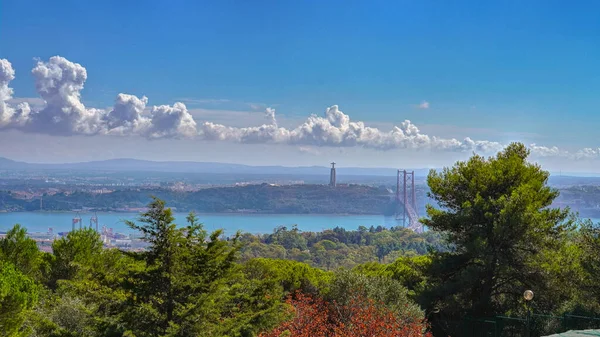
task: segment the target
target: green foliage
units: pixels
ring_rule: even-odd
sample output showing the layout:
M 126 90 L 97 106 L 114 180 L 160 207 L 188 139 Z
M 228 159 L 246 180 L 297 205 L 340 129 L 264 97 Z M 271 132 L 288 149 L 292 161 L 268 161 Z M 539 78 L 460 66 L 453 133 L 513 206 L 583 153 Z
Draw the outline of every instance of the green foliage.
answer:
M 129 278 L 127 287 L 131 293 L 125 316 L 127 325 L 135 336 L 232 336 L 252 334 L 253 330 L 271 326 L 278 321 L 274 318 L 280 315 L 281 303 L 271 291 L 260 282 L 245 279 L 235 263 L 239 247 L 237 235 L 227 241 L 220 239 L 222 231 L 216 231 L 208 235 L 192 213 L 188 218 L 187 227 L 178 228 L 173 222 L 171 210 L 165 207 L 165 202 L 155 198 L 148 209 L 140 218 L 141 225 L 129 223 L 131 227 L 140 231 L 151 245 L 148 251 L 136 254 L 147 263 L 143 270 L 132 272 Z
M 571 222 L 568 218 L 569 211 L 550 207 L 559 192 L 547 186 L 548 174 L 537 165 L 526 162 L 529 152 L 523 144 L 513 143 L 496 156 L 488 159 L 475 155 L 465 162 L 459 162 L 440 173 L 433 171 L 428 176 L 430 195 L 442 208 L 438 209 L 428 206 L 429 219 L 424 219 L 423 223 L 430 229 L 444 234 L 449 243 L 455 246 L 453 252 L 435 253 L 430 270 L 430 291 L 427 306 L 442 306 L 446 313 L 457 311 L 461 315 L 488 316 L 505 313 L 522 305 L 520 294 L 527 288 L 548 289 L 548 271 L 540 261 L 540 256 L 548 256 L 549 252 L 559 250 L 565 242 Z
M 595 316 L 599 316 L 600 312 L 600 290 L 598 286 L 598 281 L 600 278 L 600 226 L 588 220 L 580 225 L 580 230 L 574 238 L 574 244 L 570 245 L 570 267 L 576 271 L 571 273 L 575 277 L 569 277 L 573 280 L 569 283 L 577 286 L 575 287 L 565 287 L 571 289 L 573 295 L 569 304 L 577 311 L 581 314 L 589 314 L 590 312 Z
M 374 276 L 388 278 L 398 281 L 403 286 L 407 289 L 410 295 L 416 298 L 416 296 L 422 294 L 427 285 L 428 278 L 427 273 L 431 265 L 432 260 L 430 255 L 421 255 L 419 256 L 408 256 L 399 258 L 390 264 L 368 263 L 356 266 L 353 271 L 369 276 Z
M 447 249 L 440 235 L 430 232 L 419 234 L 401 227 L 394 227 L 387 229 L 380 226 L 369 229 L 362 227 L 355 231 L 350 231 L 339 227 L 321 232 L 301 232 L 294 226 L 290 231 L 285 227 L 278 227 L 272 234 L 260 235 L 244 234 L 241 238 L 242 245 L 241 252 L 242 261 L 246 261 L 252 258 L 261 257 L 280 259 L 284 258 L 301 262 L 305 262 L 313 266 L 331 270 L 341 267 L 351 268 L 359 264 L 376 261 L 390 263 L 400 257 L 426 254 L 430 250 L 443 251 Z
M 273 234 L 268 236 L 265 240 L 265 243 L 279 245 L 283 246 L 286 250 L 290 250 L 295 248 L 301 250 L 307 250 L 307 241 L 300 233 L 300 232 L 295 225 L 290 232 L 286 227 L 280 227 L 275 230 Z
M 7 261 L 11 263 L 22 273 L 33 278 L 38 279 L 42 278 L 42 271 L 46 269 L 44 265 L 45 261 L 42 252 L 40 252 L 35 241 L 27 236 L 27 230 L 18 224 L 7 232 L 5 237 L 0 239 L 0 261 Z
M 285 259 L 288 255 L 288 251 L 282 246 L 278 244 L 265 244 L 261 242 L 259 237 L 248 233 L 244 233 L 239 240 L 244 244 L 241 250 L 241 258 L 244 262 L 254 258 L 266 257 L 278 259 Z M 297 249 L 293 249 L 289 251 L 296 256 L 301 252 Z
M 93 306 L 86 303 L 82 299 L 65 294 L 57 299 L 48 315 L 48 319 L 55 325 L 52 330 L 52 334 L 60 336 L 78 336 L 87 337 L 96 336 L 94 321 L 94 310 Z
M 55 287 L 58 280 L 71 280 L 78 276 L 78 272 L 82 270 L 86 270 L 102 252 L 103 245 L 98 233 L 90 228 L 85 228 L 70 232 L 64 237 L 54 241 L 52 247 L 54 258 L 51 262 L 52 264 L 52 270 L 49 282 L 50 287 Z
M 431 256 L 427 255 L 422 256 L 404 257 L 398 259 L 394 262 L 386 267 L 386 272 L 389 273 L 391 278 L 398 281 L 402 284 L 414 294 L 420 294 L 426 286 L 427 280 L 427 272 L 432 262 Z
M 288 294 L 300 289 L 304 293 L 315 293 L 325 289 L 330 282 L 332 274 L 316 268 L 304 263 L 287 260 L 280 260 L 261 258 L 257 258 L 246 262 L 243 266 L 244 273 L 251 279 L 257 279 L 268 280 L 274 283 L 275 286 L 281 287 L 282 293 L 282 299 Z
M 419 322 L 423 320 L 424 316 L 423 311 L 409 297 L 407 289 L 399 282 L 389 278 L 378 276 L 370 276 L 346 270 L 339 270 L 335 274 L 327 292 L 325 298 L 330 301 L 334 301 L 342 306 L 349 305 L 353 299 L 364 298 L 372 299 L 377 303 L 381 303 L 408 322 Z
M 38 287 L 32 279 L 22 273 L 12 264 L 8 262 L 0 262 L 0 336 L 23 336 L 21 329 L 27 313 L 34 306 L 37 301 L 38 293 Z

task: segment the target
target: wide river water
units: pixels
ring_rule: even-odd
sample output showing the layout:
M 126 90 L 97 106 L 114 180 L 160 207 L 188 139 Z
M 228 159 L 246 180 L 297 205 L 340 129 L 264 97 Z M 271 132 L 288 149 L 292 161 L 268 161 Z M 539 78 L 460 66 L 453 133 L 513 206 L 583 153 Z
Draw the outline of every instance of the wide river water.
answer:
M 337 226 L 350 230 L 356 230 L 360 225 L 368 227 L 381 225 L 388 228 L 394 226 L 401 226 L 403 222 L 392 217 L 386 217 L 379 215 L 309 215 L 275 214 L 205 214 L 199 213 L 198 217 L 207 230 L 224 229 L 226 234 L 232 234 L 237 230 L 253 233 L 271 233 L 276 227 L 297 225 L 301 231 L 321 231 L 325 229 L 331 229 Z M 17 223 L 26 227 L 30 233 L 47 232 L 50 227 L 55 233 L 71 230 L 72 219 L 76 216 L 76 212 L 15 212 L 13 213 L 0 213 L 0 231 L 6 231 Z M 97 214 L 99 221 L 99 228 L 105 226 L 118 233 L 130 234 L 134 232 L 123 222 L 127 220 L 136 221 L 140 213 L 122 213 L 118 212 L 110 213 L 101 212 Z M 183 226 L 186 222 L 187 213 L 175 213 L 175 223 Z M 93 213 L 79 213 L 83 224 L 89 226 Z M 596 224 L 600 219 L 592 219 Z
M 290 227 L 295 224 L 301 231 L 320 231 L 338 226 L 350 230 L 356 230 L 360 225 L 368 227 L 381 225 L 387 227 L 402 225 L 402 221 L 398 221 L 393 217 L 386 217 L 378 215 L 310 215 L 276 214 L 272 215 L 260 214 L 197 214 L 199 219 L 204 225 L 206 230 L 224 229 L 227 235 L 239 230 L 252 233 L 271 233 L 277 226 L 285 226 Z M 47 232 L 50 227 L 55 233 L 71 230 L 72 219 L 77 215 L 73 212 L 15 212 L 13 213 L 0 213 L 0 231 L 5 231 L 9 229 L 15 224 L 20 224 L 27 228 L 30 233 L 41 232 Z M 129 234 L 133 232 L 124 222 L 125 219 L 135 221 L 139 213 L 97 213 L 100 229 L 103 225 L 119 233 Z M 186 222 L 187 213 L 175 213 L 176 223 L 183 226 Z M 83 225 L 89 225 L 93 213 L 80 213 Z

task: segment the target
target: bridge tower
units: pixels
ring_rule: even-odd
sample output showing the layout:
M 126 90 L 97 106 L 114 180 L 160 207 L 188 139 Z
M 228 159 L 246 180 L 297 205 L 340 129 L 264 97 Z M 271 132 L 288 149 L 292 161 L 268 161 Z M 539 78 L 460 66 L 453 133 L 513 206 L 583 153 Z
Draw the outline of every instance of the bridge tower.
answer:
M 332 187 L 335 187 L 336 185 L 336 175 L 335 162 L 332 162 L 331 165 L 332 165 L 330 173 L 330 181 L 329 185 Z
M 400 215 L 398 210 L 396 214 L 396 219 L 402 219 L 405 227 L 407 227 L 417 232 L 421 232 L 424 230 L 418 220 L 416 197 L 415 175 L 414 171 L 398 170 L 397 173 L 396 200 L 397 204 L 402 205 L 402 212 Z M 407 219 L 408 221 L 408 227 L 407 225 Z

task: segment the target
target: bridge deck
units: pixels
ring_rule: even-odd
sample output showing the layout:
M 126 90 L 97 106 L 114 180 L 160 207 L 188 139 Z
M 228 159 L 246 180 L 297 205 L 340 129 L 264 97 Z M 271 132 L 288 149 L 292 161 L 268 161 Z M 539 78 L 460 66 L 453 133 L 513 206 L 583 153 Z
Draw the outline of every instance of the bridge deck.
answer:
M 419 222 L 419 218 L 417 213 L 410 203 L 403 202 L 402 200 L 399 200 L 399 203 L 402 204 L 406 211 L 408 218 L 409 221 L 408 228 L 418 233 L 422 233 L 423 231 L 423 227 L 421 223 Z

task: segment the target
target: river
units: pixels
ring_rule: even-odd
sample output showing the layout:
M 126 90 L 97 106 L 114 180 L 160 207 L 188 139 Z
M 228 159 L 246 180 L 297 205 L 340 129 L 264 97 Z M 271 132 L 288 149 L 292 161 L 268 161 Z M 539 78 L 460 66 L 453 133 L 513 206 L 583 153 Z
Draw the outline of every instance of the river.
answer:
M 320 231 L 338 226 L 350 230 L 356 230 L 360 225 L 368 227 L 381 225 L 387 227 L 402 225 L 402 221 L 398 221 L 391 217 L 386 217 L 379 215 L 332 215 L 256 214 L 197 214 L 199 219 L 204 225 L 207 230 L 224 229 L 227 235 L 239 230 L 252 233 L 270 233 L 278 226 L 292 227 L 295 223 L 301 231 Z M 73 212 L 15 212 L 13 213 L 0 213 L 0 231 L 5 231 L 18 223 L 27 228 L 30 233 L 45 232 L 50 228 L 55 232 L 70 231 L 73 217 L 77 214 Z M 130 220 L 135 221 L 139 213 L 109 213 L 97 212 L 99 227 L 105 226 L 121 233 L 128 234 L 133 232 L 123 221 Z M 181 225 L 185 224 L 187 213 L 175 213 L 176 223 Z M 80 213 L 83 225 L 89 225 L 93 213 Z
M 356 230 L 360 225 L 368 227 L 381 225 L 385 227 L 401 226 L 403 222 L 392 217 L 385 217 L 381 215 L 311 215 L 277 214 L 205 214 L 199 213 L 198 217 L 207 230 L 225 229 L 226 234 L 232 234 L 238 230 L 251 233 L 271 233 L 277 226 L 285 226 L 290 227 L 295 224 L 301 231 L 321 231 L 325 229 L 331 229 L 337 226 L 350 230 Z M 77 215 L 73 212 L 15 212 L 13 213 L 0 213 L 0 231 L 6 231 L 18 223 L 26 227 L 30 233 L 47 232 L 50 227 L 55 233 L 71 230 L 72 219 Z M 119 233 L 130 234 L 134 232 L 123 222 L 127 220 L 136 221 L 139 213 L 97 212 L 99 227 L 105 226 Z M 175 213 L 175 222 L 181 225 L 185 224 L 187 213 Z M 93 213 L 80 213 L 83 225 L 89 225 Z M 596 223 L 600 222 L 600 219 L 591 219 Z

